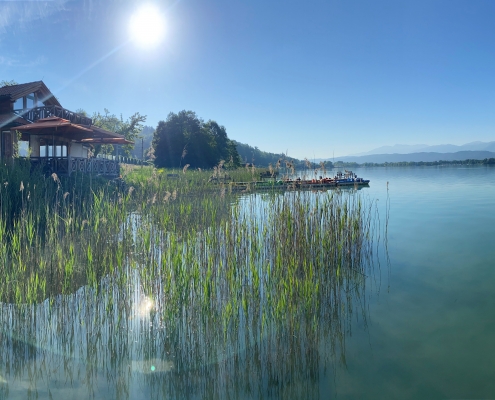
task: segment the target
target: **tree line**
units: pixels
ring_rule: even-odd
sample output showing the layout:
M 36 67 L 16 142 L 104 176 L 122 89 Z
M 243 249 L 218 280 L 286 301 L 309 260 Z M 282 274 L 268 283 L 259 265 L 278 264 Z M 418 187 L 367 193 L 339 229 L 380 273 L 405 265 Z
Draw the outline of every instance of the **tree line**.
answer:
M 278 154 L 261 151 L 260 149 L 229 139 L 225 127 L 212 120 L 206 122 L 197 116 L 195 112 L 183 110 L 177 113 L 170 112 L 165 121 L 160 121 L 154 133 L 152 144 L 152 156 L 156 167 L 167 168 L 180 168 L 188 165 L 193 168 L 212 168 L 223 161 L 225 168 L 236 168 L 242 165 L 254 165 L 260 167 L 282 167 L 292 169 L 310 169 L 319 168 L 320 164 L 314 163 L 307 160 L 299 160 L 282 153 Z M 325 167 L 332 168 L 332 162 L 326 162 Z
M 270 164 L 274 167 L 278 162 L 289 163 L 297 169 L 314 168 L 319 165 L 315 163 L 310 163 L 308 166 L 308 160 L 301 160 L 291 157 L 283 153 L 273 153 L 262 151 L 257 146 L 253 147 L 247 144 L 234 141 L 243 164 L 253 164 L 257 166 L 268 168 Z M 332 163 L 327 162 L 327 166 Z

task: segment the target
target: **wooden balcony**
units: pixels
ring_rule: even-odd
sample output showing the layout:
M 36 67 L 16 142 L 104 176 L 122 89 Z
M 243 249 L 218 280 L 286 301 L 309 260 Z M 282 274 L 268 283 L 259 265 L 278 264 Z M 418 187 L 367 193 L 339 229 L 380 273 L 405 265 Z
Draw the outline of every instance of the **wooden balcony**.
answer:
M 30 159 L 33 166 L 37 166 L 41 165 L 44 170 L 51 173 L 55 172 L 59 175 L 70 175 L 77 172 L 101 175 L 112 177 L 118 177 L 120 173 L 119 161 L 102 158 L 84 158 L 67 156 L 69 157 L 31 157 Z
M 35 107 L 27 110 L 23 109 L 14 110 L 14 113 L 22 117 L 31 123 L 41 119 L 54 116 L 62 118 L 68 120 L 72 123 L 82 125 L 92 125 L 92 119 L 71 111 L 59 106 L 53 105 L 49 106 Z

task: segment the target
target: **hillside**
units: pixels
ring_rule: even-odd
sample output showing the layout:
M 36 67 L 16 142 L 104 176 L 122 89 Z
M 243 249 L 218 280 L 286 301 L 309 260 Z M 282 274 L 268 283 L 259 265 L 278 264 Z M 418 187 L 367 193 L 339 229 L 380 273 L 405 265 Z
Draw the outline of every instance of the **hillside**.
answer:
M 294 164 L 295 169 L 315 168 L 319 165 L 305 160 L 301 160 L 286 156 L 283 152 L 278 154 L 262 151 L 257 147 L 253 147 L 247 144 L 241 143 L 234 140 L 239 155 L 243 164 L 253 164 L 260 167 L 267 167 L 271 164 L 274 168 L 280 159 L 282 163 L 286 160 Z M 329 161 L 325 161 L 326 168 L 331 168 L 332 163 Z

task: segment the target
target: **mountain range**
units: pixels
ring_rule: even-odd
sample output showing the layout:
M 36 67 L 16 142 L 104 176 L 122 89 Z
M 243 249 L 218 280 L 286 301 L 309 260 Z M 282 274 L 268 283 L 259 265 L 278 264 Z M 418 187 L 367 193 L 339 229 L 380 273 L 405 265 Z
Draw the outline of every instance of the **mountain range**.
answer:
M 391 163 L 398 162 L 419 162 L 448 161 L 461 161 L 470 159 L 473 160 L 481 160 L 491 158 L 495 158 L 495 152 L 483 151 L 458 151 L 460 152 L 449 153 L 423 152 L 404 154 L 376 154 L 361 156 L 351 156 L 335 158 L 335 161 L 350 162 L 354 162 L 359 164 L 368 163 L 383 163 L 387 162 Z M 333 161 L 333 159 L 328 159 L 328 161 Z
M 355 162 L 360 164 L 365 163 L 404 162 L 414 162 L 453 161 L 458 161 L 470 159 L 478 160 L 482 160 L 486 158 L 495 158 L 495 141 L 491 142 L 474 141 L 463 145 L 444 144 L 431 146 L 422 144 L 410 145 L 398 144 L 391 146 L 383 146 L 367 152 L 327 159 L 325 160 L 332 161 Z
M 398 144 L 391 146 L 383 146 L 366 152 L 348 155 L 351 156 L 362 156 L 382 154 L 404 154 L 433 152 L 440 153 L 453 153 L 461 151 L 486 151 L 495 152 L 495 141 L 489 142 L 474 141 L 463 145 L 455 145 L 449 144 L 433 145 L 431 146 L 423 144 L 410 145 Z

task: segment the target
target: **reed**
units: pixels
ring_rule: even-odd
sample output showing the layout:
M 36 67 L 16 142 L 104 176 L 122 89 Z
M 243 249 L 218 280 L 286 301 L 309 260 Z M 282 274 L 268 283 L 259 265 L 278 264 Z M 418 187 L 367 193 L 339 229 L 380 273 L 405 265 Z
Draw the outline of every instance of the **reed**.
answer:
M 0 272 L 5 281 L 0 287 L 0 337 L 9 339 L 0 351 L 0 373 L 9 365 L 15 365 L 13 373 L 23 375 L 24 363 L 36 363 L 34 380 L 57 374 L 73 379 L 82 375 L 89 394 L 95 390 L 94 374 L 103 369 L 114 377 L 107 382 L 119 396 L 129 397 L 129 388 L 134 377 L 128 367 L 158 364 L 162 373 L 175 371 L 175 385 L 158 385 L 160 396 L 180 397 L 192 391 L 204 397 L 233 397 L 261 389 L 262 379 L 277 380 L 280 397 L 293 390 L 306 396 L 312 386 L 296 380 L 296 376 L 317 376 L 322 354 L 345 363 L 345 341 L 353 315 L 367 319 L 365 292 L 367 277 L 373 274 L 373 258 L 380 227 L 373 202 L 352 191 L 230 194 L 223 183 L 208 182 L 212 171 L 196 171 L 185 168 L 179 171 L 162 171 L 149 168 L 125 169 L 123 175 L 126 185 L 75 175 L 68 179 L 20 171 L 0 171 L 3 183 L 0 195 Z M 16 361 L 12 348 L 14 341 L 46 349 L 40 359 L 32 360 L 28 354 Z M 54 366 L 59 358 L 84 360 L 86 371 L 63 369 Z M 257 173 L 251 168 L 227 172 L 231 178 L 244 181 Z M 246 372 L 243 384 L 227 379 L 228 374 Z M 219 166 L 216 175 L 226 173 Z

